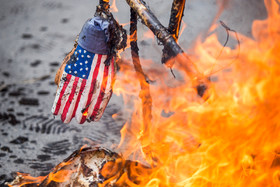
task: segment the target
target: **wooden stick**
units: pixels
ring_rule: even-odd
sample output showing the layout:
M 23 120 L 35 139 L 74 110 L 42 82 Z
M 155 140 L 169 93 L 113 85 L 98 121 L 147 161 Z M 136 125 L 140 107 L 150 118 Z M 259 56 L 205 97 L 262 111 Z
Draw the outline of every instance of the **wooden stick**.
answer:
M 178 61 L 183 68 L 187 75 L 192 79 L 198 79 L 198 77 L 200 77 L 199 73 L 195 65 L 190 59 L 188 56 L 177 43 L 174 38 L 170 35 L 166 28 L 164 27 L 150 10 L 145 4 L 146 3 L 142 0 L 126 0 L 126 1 L 131 8 L 136 12 L 141 19 L 143 23 L 144 24 L 151 30 L 158 39 L 166 48 L 172 55 L 173 56 L 180 56 Z M 172 64 L 167 64 L 168 66 L 172 66 Z
M 99 3 L 99 4 L 104 10 L 108 10 L 110 6 L 109 3 L 110 0 L 100 0 Z
M 141 89 L 140 94 L 139 94 L 142 101 L 142 111 L 143 119 L 144 129 L 141 129 L 145 132 L 143 134 L 147 135 L 149 134 L 147 130 L 151 123 L 152 117 L 152 99 L 150 93 L 150 88 L 148 83 L 146 79 L 146 75 L 144 73 L 140 63 L 139 54 L 138 52 L 139 50 L 137 43 L 137 15 L 135 11 L 131 8 L 130 10 L 131 14 L 130 21 L 130 39 L 131 51 L 132 59 L 135 71 L 136 71 L 137 77 L 139 81 Z
M 179 32 L 183 15 L 185 7 L 185 0 L 174 0 L 172 6 L 171 13 L 170 17 L 168 30 L 171 35 L 172 35 L 176 42 L 178 41 Z M 164 46 L 162 58 L 162 63 L 166 63 L 170 58 L 174 57 L 169 52 L 169 50 L 167 50 L 166 46 Z

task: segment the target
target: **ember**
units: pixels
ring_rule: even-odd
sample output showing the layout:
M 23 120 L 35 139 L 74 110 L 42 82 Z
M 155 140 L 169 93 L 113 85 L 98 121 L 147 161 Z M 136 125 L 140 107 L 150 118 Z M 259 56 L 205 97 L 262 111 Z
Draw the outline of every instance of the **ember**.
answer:
M 107 150 L 96 148 L 84 148 L 74 153 L 57 167 L 46 177 L 32 179 L 27 175 L 19 176 L 10 186 L 22 186 L 29 183 L 34 183 L 46 186 L 52 184 L 80 186 L 89 186 L 95 184 L 101 186 L 241 186 L 280 186 L 280 107 L 279 103 L 280 67 L 280 5 L 278 1 L 272 0 L 264 0 L 268 14 L 267 20 L 255 20 L 252 27 L 253 39 L 239 34 L 241 48 L 236 47 L 232 49 L 226 46 L 219 56 L 219 50 L 223 48 L 216 34 L 212 34 L 203 41 L 198 40 L 192 51 L 191 58 L 199 73 L 205 80 L 210 79 L 207 83 L 207 94 L 200 97 L 197 92 L 197 88 L 199 81 L 196 76 L 189 76 L 185 56 L 181 54 L 172 59 L 176 61 L 174 66 L 181 79 L 169 81 L 169 72 L 160 68 L 155 68 L 158 64 L 142 59 L 144 72 L 153 80 L 157 80 L 148 86 L 152 102 L 151 116 L 146 116 L 143 108 L 151 103 L 144 102 L 148 92 L 143 91 L 136 80 L 144 81 L 140 85 L 148 85 L 147 80 L 138 78 L 131 64 L 125 63 L 120 64 L 120 70 L 114 86 L 114 93 L 123 96 L 125 104 L 130 104 L 128 112 L 132 113 L 131 117 L 121 130 L 121 140 L 117 151 L 122 153 L 122 157 Z M 138 161 L 131 163 L 130 159 Z M 146 119 L 152 120 L 147 123 Z

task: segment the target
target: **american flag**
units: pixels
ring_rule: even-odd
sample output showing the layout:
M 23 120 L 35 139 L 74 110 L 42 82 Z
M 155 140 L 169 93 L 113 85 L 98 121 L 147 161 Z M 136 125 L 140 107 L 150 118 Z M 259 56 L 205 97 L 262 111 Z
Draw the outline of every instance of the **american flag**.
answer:
M 55 115 L 61 115 L 61 119 L 64 123 L 68 123 L 75 117 L 80 125 L 86 121 L 98 121 L 101 117 L 112 95 L 112 87 L 115 71 L 115 67 L 114 58 L 108 67 L 104 63 L 108 55 L 94 54 L 84 49 L 78 45 L 73 54 L 67 63 L 61 78 L 52 109 L 52 113 Z

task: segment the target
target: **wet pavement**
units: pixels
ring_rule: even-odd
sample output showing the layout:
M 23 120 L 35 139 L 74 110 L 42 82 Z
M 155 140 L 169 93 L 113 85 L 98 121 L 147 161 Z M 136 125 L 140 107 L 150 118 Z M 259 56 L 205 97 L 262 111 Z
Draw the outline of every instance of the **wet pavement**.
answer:
M 111 148 L 117 145 L 120 139 L 120 130 L 126 120 L 122 98 L 114 94 L 99 123 L 79 125 L 73 120 L 68 124 L 62 124 L 58 117 L 54 118 L 50 112 L 56 89 L 54 81 L 54 76 L 64 57 L 72 48 L 76 36 L 80 31 L 84 22 L 94 14 L 97 1 L 87 0 L 78 1 L 46 0 L 42 1 L 34 0 L 5 0 L 1 0 L 0 15 L 0 62 L 0 173 L 0 186 L 4 186 L 4 181 L 10 181 L 17 171 L 29 173 L 33 176 L 46 175 L 57 164 L 74 151 L 86 143 L 91 143 Z M 200 2 L 192 0 L 187 2 L 184 21 L 188 25 L 179 41 L 185 50 L 190 47 L 197 35 L 208 28 L 218 9 L 214 0 Z M 251 23 L 255 19 L 264 19 L 266 15 L 263 3 L 253 4 L 253 0 L 244 2 L 237 0 L 229 3 L 227 10 L 222 16 L 224 22 L 243 34 L 250 36 Z M 139 39 L 140 57 L 156 61 L 160 67 L 161 47 L 157 46 L 156 40 L 144 39 L 144 33 L 149 30 L 140 24 L 139 29 Z M 168 25 L 171 4 L 163 0 L 156 0 L 148 4 L 164 25 Z M 124 1 L 117 0 L 117 6 L 120 11 L 113 14 L 120 23 L 129 23 L 129 8 Z M 120 114 L 116 120 L 111 117 L 114 113 Z M 123 58 L 129 58 L 129 53 L 125 52 Z M 225 39 L 221 29 L 221 39 Z M 130 29 L 127 25 L 125 29 Z

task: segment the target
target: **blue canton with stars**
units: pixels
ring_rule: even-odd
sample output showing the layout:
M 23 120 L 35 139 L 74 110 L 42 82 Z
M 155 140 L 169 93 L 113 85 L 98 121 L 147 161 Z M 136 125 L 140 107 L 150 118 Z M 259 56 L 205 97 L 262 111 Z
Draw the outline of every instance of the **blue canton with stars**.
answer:
M 95 55 L 95 54 L 88 51 L 84 49 L 80 46 L 78 45 L 75 51 L 68 62 L 67 63 L 65 68 L 65 72 L 74 76 L 79 77 L 83 79 L 88 79 L 88 77 L 90 73 L 92 62 Z

